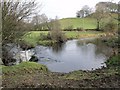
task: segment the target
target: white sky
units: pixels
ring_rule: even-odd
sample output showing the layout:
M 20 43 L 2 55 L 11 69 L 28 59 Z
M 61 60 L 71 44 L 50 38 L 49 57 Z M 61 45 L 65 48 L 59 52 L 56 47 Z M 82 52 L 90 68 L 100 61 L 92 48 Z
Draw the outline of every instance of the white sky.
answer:
M 82 8 L 82 6 L 87 5 L 90 7 L 95 8 L 93 7 L 97 4 L 96 3 L 104 1 L 110 1 L 112 0 L 38 0 L 36 1 L 40 3 L 42 2 L 42 8 L 41 13 L 45 13 L 49 18 L 55 18 L 57 15 L 59 19 L 60 18 L 73 17 L 77 16 L 76 15 L 76 12 Z M 118 0 L 113 0 L 111 1 L 113 2 L 119 3 L 118 2 L 120 1 Z

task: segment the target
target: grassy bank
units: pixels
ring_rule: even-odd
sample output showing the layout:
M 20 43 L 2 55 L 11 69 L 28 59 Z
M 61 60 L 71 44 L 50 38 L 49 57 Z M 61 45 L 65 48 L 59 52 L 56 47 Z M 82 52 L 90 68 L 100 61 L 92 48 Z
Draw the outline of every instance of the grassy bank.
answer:
M 34 62 L 23 62 L 18 65 L 12 66 L 1 66 L 3 67 L 2 70 L 3 74 L 11 74 L 14 73 L 19 74 L 23 73 L 21 74 L 25 73 L 23 74 L 27 73 L 31 73 L 35 71 L 36 70 L 40 70 L 46 72 L 44 71 L 48 71 L 48 68 L 47 70 L 46 66 L 39 64 L 38 64 Z
M 107 63 L 108 67 L 106 68 L 101 69 L 93 71 L 81 71 L 81 70 L 68 73 L 56 73 L 48 71 L 48 69 L 43 65 L 32 62 L 24 62 L 18 65 L 14 66 L 2 66 L 3 73 L 2 80 L 2 87 L 7 88 L 24 88 L 28 87 L 40 88 L 91 88 L 95 87 L 100 88 L 116 88 L 120 87 L 119 83 L 120 81 L 120 76 L 119 78 L 120 72 L 120 68 L 115 68 L 118 67 L 118 64 L 115 63 L 119 63 L 120 59 L 120 57 L 119 56 L 115 56 L 109 60 L 108 61 Z
M 66 31 L 65 34 L 69 40 L 70 39 L 81 38 L 86 38 L 95 37 L 95 38 L 100 36 L 101 35 L 105 34 L 103 32 L 91 31 Z
M 48 46 L 52 44 L 53 43 L 55 43 L 51 40 L 43 39 L 48 36 L 47 35 L 49 31 L 32 31 L 28 33 L 23 37 L 23 40 L 27 43 L 32 45 L 35 46 L 39 44 L 41 45 Z M 95 37 L 99 37 L 99 36 L 104 34 L 105 33 L 94 31 L 63 31 L 63 32 L 67 38 L 68 39 L 84 38 Z
M 32 83 L 34 78 L 33 77 L 36 73 L 40 73 L 40 74 L 44 73 L 49 72 L 46 66 L 33 62 L 23 62 L 18 65 L 12 66 L 1 66 L 2 68 L 2 84 L 4 88 L 5 86 L 3 85 L 7 85 L 7 88 L 14 88 L 16 87 L 28 85 Z
M 22 39 L 27 43 L 33 45 L 31 46 L 36 46 L 38 43 L 39 42 L 44 40 L 40 40 L 41 38 L 40 34 L 43 33 L 41 34 L 47 35 L 48 33 L 48 31 L 39 31 L 41 32 L 37 31 L 32 31 L 30 32 L 25 34 Z M 43 42 L 43 44 L 44 44 L 44 43 Z
M 92 80 L 90 79 L 95 80 L 100 79 L 105 77 L 109 77 L 110 78 L 112 76 L 116 75 L 120 75 L 120 65 L 119 67 L 120 63 L 120 55 L 118 55 L 111 57 L 108 61 L 107 59 L 106 66 L 107 64 L 107 68 L 100 69 L 93 71 L 78 71 L 70 72 L 70 73 L 65 75 L 65 78 L 68 79 L 79 80 L 83 79 L 87 79 Z

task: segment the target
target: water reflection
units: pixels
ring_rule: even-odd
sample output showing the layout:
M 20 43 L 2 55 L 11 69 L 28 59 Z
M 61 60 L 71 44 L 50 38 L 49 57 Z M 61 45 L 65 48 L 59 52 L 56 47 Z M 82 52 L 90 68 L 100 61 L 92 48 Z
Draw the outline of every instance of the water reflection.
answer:
M 38 52 L 37 51 L 37 56 L 38 56 L 40 60 L 39 63 L 41 63 L 41 59 L 40 57 L 44 58 L 42 61 L 43 65 L 44 63 L 49 69 L 50 70 L 54 72 L 68 72 L 76 70 L 93 70 L 99 68 L 103 67 L 101 66 L 106 66 L 104 62 L 105 62 L 107 57 L 106 56 L 104 53 L 108 53 L 109 49 L 109 48 L 101 44 L 100 43 L 96 44 L 91 41 L 91 39 L 88 39 L 84 40 L 70 40 L 63 44 L 54 44 L 54 46 L 50 48 L 44 49 L 43 51 L 39 48 L 37 48 Z M 43 63 L 44 59 L 50 59 L 46 61 Z M 51 62 L 49 61 L 53 61 L 54 62 Z M 92 40 L 94 41 L 93 38 Z
M 54 53 L 59 53 L 63 50 L 64 46 L 64 43 L 56 43 L 52 45 L 52 49 Z
M 94 44 L 95 46 L 93 47 L 96 47 L 95 53 L 97 54 L 101 53 L 108 57 L 110 57 L 111 51 L 112 53 L 112 48 L 109 47 L 104 44 L 104 43 L 97 39 L 93 38 L 88 38 L 90 39 L 84 40 L 85 39 L 79 40 L 77 42 L 78 47 L 79 46 L 89 44 Z

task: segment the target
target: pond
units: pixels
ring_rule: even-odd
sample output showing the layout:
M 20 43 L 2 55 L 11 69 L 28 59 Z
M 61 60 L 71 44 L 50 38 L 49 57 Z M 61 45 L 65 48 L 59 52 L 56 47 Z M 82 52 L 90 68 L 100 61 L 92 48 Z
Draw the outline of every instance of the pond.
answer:
M 55 72 L 62 72 L 66 73 L 77 70 L 93 70 L 98 69 L 104 67 L 102 66 L 106 67 L 105 61 L 106 61 L 108 56 L 112 50 L 108 47 L 101 43 L 97 42 L 97 44 L 93 44 L 92 40 L 93 41 L 95 41 L 94 39 L 90 38 L 86 39 L 72 40 L 68 40 L 66 43 L 62 44 L 55 44 L 51 47 L 36 46 L 34 49 L 35 51 L 35 53 L 39 60 L 38 63 L 40 63 L 46 65 L 50 71 Z

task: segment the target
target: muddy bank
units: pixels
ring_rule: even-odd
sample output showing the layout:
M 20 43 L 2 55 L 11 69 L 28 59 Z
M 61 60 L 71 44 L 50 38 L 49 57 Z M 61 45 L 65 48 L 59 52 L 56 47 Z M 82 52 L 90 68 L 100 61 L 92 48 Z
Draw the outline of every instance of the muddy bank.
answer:
M 13 82 L 10 78 L 2 79 L 4 80 L 2 86 L 4 88 L 120 88 L 120 79 L 119 75 L 115 74 L 117 75 L 105 76 L 107 77 L 102 76 L 104 77 L 97 79 L 83 79 L 79 80 L 65 79 L 61 78 L 64 76 L 57 75 L 52 73 L 51 75 L 49 72 L 49 76 L 47 72 L 47 74 L 40 73 L 36 75 L 29 76 L 20 80 L 19 79 L 14 81 Z
M 26 67 L 20 68 L 16 70 L 15 69 L 11 71 L 10 70 L 8 71 L 3 70 L 2 81 L 2 87 L 5 88 L 120 88 L 120 73 L 118 73 L 118 71 L 119 69 L 115 67 L 100 69 L 102 70 L 88 71 L 76 71 L 69 73 L 54 73 L 47 70 L 46 70 L 45 66 L 43 69 L 40 65 L 40 68 L 33 68 L 33 65 L 31 69 L 31 67 Z M 36 66 L 35 63 L 34 65 Z M 21 66 L 23 66 L 22 64 Z M 28 64 L 29 66 L 29 63 Z

